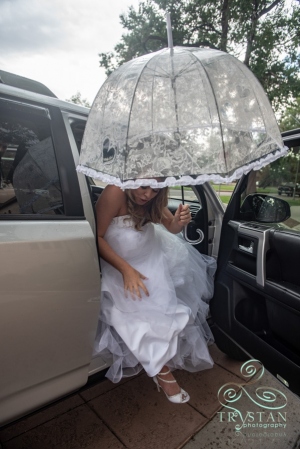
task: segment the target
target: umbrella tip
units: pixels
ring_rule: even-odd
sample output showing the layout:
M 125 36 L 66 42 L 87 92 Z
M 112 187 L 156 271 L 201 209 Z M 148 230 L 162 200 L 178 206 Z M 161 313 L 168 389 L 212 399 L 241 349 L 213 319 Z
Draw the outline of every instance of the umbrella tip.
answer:
M 167 29 L 168 47 L 169 47 L 171 51 L 171 56 L 173 53 L 173 39 L 172 35 L 171 20 L 170 13 L 168 12 L 166 12 L 166 17 Z

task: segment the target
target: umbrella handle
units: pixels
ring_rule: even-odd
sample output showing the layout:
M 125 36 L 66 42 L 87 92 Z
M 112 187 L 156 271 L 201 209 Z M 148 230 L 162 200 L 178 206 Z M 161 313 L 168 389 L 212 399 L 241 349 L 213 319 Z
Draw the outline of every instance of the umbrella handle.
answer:
M 195 240 L 190 240 L 187 234 L 187 226 L 184 226 L 183 231 L 183 236 L 185 240 L 189 243 L 193 245 L 196 245 L 202 242 L 203 241 L 205 236 L 204 235 L 203 231 L 199 229 L 196 229 L 196 231 L 199 235 L 199 238 Z

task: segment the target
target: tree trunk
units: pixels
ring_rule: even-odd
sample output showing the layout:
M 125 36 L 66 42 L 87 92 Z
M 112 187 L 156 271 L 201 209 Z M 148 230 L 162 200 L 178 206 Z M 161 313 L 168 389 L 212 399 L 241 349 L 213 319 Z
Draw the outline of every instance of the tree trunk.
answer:
M 255 34 L 258 20 L 258 2 L 257 0 L 253 0 L 253 10 L 251 18 L 251 28 L 249 34 L 247 38 L 247 44 L 245 56 L 244 63 L 248 68 L 249 66 L 251 53 L 253 48 L 253 43 L 255 38 Z
M 245 56 L 244 63 L 248 68 L 249 66 L 251 54 L 253 48 L 253 44 L 255 39 L 256 30 L 258 22 L 261 17 L 269 12 L 279 4 L 283 3 L 285 1 L 283 0 L 274 0 L 271 5 L 262 9 L 263 10 L 259 11 L 259 8 L 261 0 L 252 0 L 253 10 L 253 12 L 251 18 L 251 27 L 248 38 L 247 39 L 247 46 Z
M 230 10 L 230 1 L 232 0 L 223 0 L 221 20 L 222 30 L 220 48 L 221 51 L 227 52 L 228 31 L 229 14 Z

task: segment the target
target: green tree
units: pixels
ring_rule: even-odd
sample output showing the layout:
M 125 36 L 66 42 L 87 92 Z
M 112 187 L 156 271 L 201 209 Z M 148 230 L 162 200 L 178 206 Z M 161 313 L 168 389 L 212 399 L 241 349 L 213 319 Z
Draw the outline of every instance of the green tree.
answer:
M 295 97 L 299 97 L 300 87 L 300 79 L 298 75 L 300 66 L 299 44 L 300 40 L 300 9 L 298 0 L 144 0 L 140 2 L 138 10 L 130 7 L 127 14 L 120 15 L 121 24 L 127 32 L 123 34 L 120 41 L 111 52 L 100 54 L 100 66 L 105 67 L 107 75 L 121 64 L 138 56 L 167 47 L 167 38 L 165 18 L 165 12 L 169 11 L 171 15 L 174 45 L 187 46 L 204 46 L 228 52 L 243 61 L 253 72 L 259 80 L 267 93 L 275 110 L 282 110 L 282 105 L 290 105 Z
M 90 108 L 91 106 L 87 99 L 85 98 L 81 98 L 81 94 L 78 90 L 77 93 L 72 96 L 71 97 L 70 99 L 66 99 L 66 101 L 70 102 Z
M 294 183 L 296 178 L 299 180 L 298 175 L 299 161 L 298 163 L 299 153 L 299 147 L 295 147 L 290 150 L 287 155 L 283 157 L 278 159 L 260 170 L 260 176 L 259 187 L 264 188 L 271 186 L 277 186 L 283 183 L 290 182 Z
M 280 127 L 281 131 L 284 131 L 292 129 L 300 128 L 300 97 L 299 97 L 297 98 L 296 98 L 292 105 L 287 107 L 284 112 L 281 118 L 280 123 Z

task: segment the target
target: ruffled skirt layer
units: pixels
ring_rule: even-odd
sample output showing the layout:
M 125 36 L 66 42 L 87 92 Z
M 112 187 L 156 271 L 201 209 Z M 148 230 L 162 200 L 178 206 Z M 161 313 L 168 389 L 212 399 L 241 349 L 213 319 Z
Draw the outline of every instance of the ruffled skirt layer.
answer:
M 125 295 L 122 275 L 109 264 L 101 259 L 102 277 L 102 293 L 100 317 L 93 354 L 99 354 L 112 363 L 106 375 L 112 382 L 118 382 L 123 377 L 132 376 L 144 369 L 150 377 L 156 375 L 165 364 L 172 369 L 184 369 L 192 372 L 210 368 L 214 365 L 206 346 L 213 342 L 213 337 L 206 320 L 208 312 L 208 302 L 213 293 L 213 276 L 217 265 L 213 258 L 199 254 L 196 250 L 180 238 L 168 232 L 161 226 L 149 223 L 143 227 L 141 231 L 136 231 L 132 226 L 131 220 L 126 217 L 118 217 L 113 220 L 104 237 L 116 252 L 147 278 L 144 282 L 149 292 L 149 297 L 143 295 L 141 300 L 133 300 L 130 295 Z

